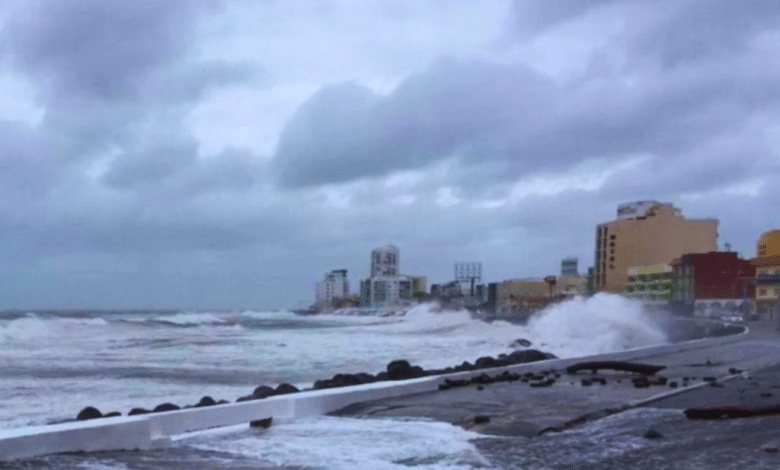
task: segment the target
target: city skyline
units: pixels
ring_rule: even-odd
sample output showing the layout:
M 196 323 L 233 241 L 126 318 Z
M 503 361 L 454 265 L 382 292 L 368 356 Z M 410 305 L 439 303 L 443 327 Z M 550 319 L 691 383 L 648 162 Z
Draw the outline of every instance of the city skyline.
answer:
M 428 276 L 429 283 L 446 282 L 457 260 L 481 260 L 486 280 L 558 273 L 561 257 L 577 256 L 582 272 L 592 265 L 596 225 L 613 219 L 618 203 L 650 199 L 673 203 L 691 218 L 719 218 L 719 250 L 727 243 L 744 258 L 754 257 L 756 237 L 778 225 L 780 166 L 780 95 L 775 52 L 780 41 L 780 3 L 683 0 L 662 0 L 651 5 L 633 0 L 490 0 L 485 2 L 313 0 L 290 2 L 41 0 L 0 4 L 0 93 L 4 95 L 0 126 L 0 309 L 85 308 L 293 308 L 310 303 L 313 285 L 332 269 L 347 269 L 354 280 L 368 278 L 370 250 L 394 242 L 404 254 L 402 272 Z

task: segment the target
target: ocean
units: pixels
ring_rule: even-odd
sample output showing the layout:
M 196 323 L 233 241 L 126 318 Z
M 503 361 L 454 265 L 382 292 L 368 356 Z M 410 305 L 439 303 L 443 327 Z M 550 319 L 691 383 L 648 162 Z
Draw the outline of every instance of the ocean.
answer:
M 389 361 L 402 358 L 425 368 L 441 368 L 513 351 L 509 344 L 520 338 L 533 342 L 531 347 L 563 357 L 575 357 L 664 343 L 668 340 L 661 327 L 644 314 L 639 304 L 615 295 L 603 294 L 554 305 L 532 318 L 526 326 L 499 321 L 485 322 L 473 318 L 467 311 L 440 311 L 430 304 L 417 306 L 398 316 L 360 316 L 348 311 L 306 316 L 284 311 L 103 312 L 99 311 L 7 312 L 0 314 L 0 429 L 46 424 L 72 419 L 86 406 L 94 406 L 104 413 L 118 411 L 125 415 L 132 407 L 152 408 L 167 401 L 182 406 L 197 403 L 203 396 L 233 401 L 263 384 L 273 386 L 285 382 L 304 388 L 337 373 L 381 372 Z M 323 417 L 257 430 L 242 425 L 178 437 L 170 449 L 146 452 L 128 452 L 54 456 L 0 464 L 0 468 L 60 468 L 107 469 L 150 468 L 355 468 L 390 469 L 403 468 L 436 469 L 485 468 L 485 462 L 470 441 L 480 436 L 449 424 L 420 420 L 375 420 Z

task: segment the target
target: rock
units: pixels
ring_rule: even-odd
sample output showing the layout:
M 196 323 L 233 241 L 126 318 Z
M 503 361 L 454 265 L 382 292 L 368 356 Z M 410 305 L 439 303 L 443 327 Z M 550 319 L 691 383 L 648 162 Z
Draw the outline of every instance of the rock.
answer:
M 474 424 L 485 424 L 490 422 L 490 417 L 488 416 L 482 415 L 478 415 L 474 417 Z
M 529 340 L 520 338 L 510 343 L 508 347 L 513 348 L 519 348 L 521 347 L 526 348 L 531 346 L 532 344 Z
M 424 370 L 418 366 L 411 366 L 407 360 L 397 360 L 387 364 L 387 373 L 389 380 L 404 380 L 422 377 L 426 375 Z
M 582 379 L 581 382 L 582 386 L 590 386 L 592 385 L 592 381 L 587 379 Z
M 566 373 L 573 374 L 581 370 L 588 370 L 595 371 L 603 369 L 607 369 L 628 372 L 632 372 L 647 375 L 653 375 L 667 366 L 658 366 L 643 364 L 639 364 L 622 361 L 591 361 L 587 362 L 577 363 L 566 368 Z
M 513 363 L 513 364 L 517 364 L 535 362 L 553 358 L 555 356 L 551 357 L 546 353 L 533 349 L 528 349 L 526 350 L 516 350 L 509 354 L 507 359 Z
M 535 381 L 528 384 L 532 387 L 545 387 L 550 386 L 555 383 L 555 379 L 550 379 L 539 381 Z
M 363 384 L 376 382 L 376 377 L 372 375 L 367 373 L 362 372 L 355 375 L 358 379 L 360 384 Z
M 214 399 L 209 396 L 205 396 L 201 398 L 201 400 L 194 406 L 197 407 L 204 407 L 216 405 L 217 403 Z
M 275 390 L 271 387 L 264 385 L 262 385 L 255 388 L 251 396 L 252 399 L 261 399 L 269 397 L 275 395 Z
M 388 374 L 393 370 L 398 369 L 408 369 L 412 366 L 411 365 L 407 360 L 400 359 L 402 360 L 395 360 L 388 363 L 386 367 L 386 372 L 387 370 Z
M 245 396 L 239 397 L 236 401 L 237 403 L 242 402 L 253 400 L 253 398 L 250 394 L 249 396 Z
M 103 414 L 97 409 L 93 407 L 89 406 L 79 412 L 76 419 L 79 420 L 87 420 L 101 418 L 103 417 Z
M 650 439 L 658 439 L 663 437 L 663 435 L 657 431 L 652 429 L 649 429 L 644 435 L 645 438 Z
M 275 391 L 276 396 L 277 395 L 281 395 L 286 394 L 297 393 L 301 391 L 296 387 L 290 384 L 286 383 L 281 383 L 283 384 L 278 385 Z
M 222 399 L 217 402 L 217 405 L 227 404 L 231 403 L 228 400 Z
M 129 411 L 128 416 L 129 416 L 145 414 L 151 413 L 151 411 L 143 408 L 133 408 Z
M 263 419 L 250 421 L 250 427 L 257 428 L 262 428 L 266 429 L 270 427 L 272 423 L 272 417 L 271 417 Z
M 451 386 L 446 384 L 439 384 L 438 386 L 438 390 L 443 391 L 447 390 L 451 388 Z
M 740 369 L 734 368 L 733 367 L 728 369 L 729 373 L 733 375 L 738 374 L 742 372 Z
M 386 372 L 381 372 L 376 375 L 376 380 L 379 381 L 384 381 L 389 380 L 389 374 Z
M 476 360 L 475 365 L 477 368 L 482 369 L 487 368 L 491 368 L 499 366 L 498 362 L 494 358 L 489 356 L 480 357 L 480 358 Z
M 479 391 L 480 391 L 484 390 L 484 386 L 480 385 L 479 385 L 475 388 Z
M 491 384 L 495 382 L 495 379 L 494 379 L 488 375 L 483 373 L 478 376 L 475 376 L 471 378 L 471 383 L 478 384 Z
M 454 371 L 458 372 L 467 371 L 471 371 L 475 370 L 475 366 L 468 362 L 469 361 L 464 361 L 461 365 L 454 367 Z
M 114 412 L 110 412 L 106 414 L 103 416 L 104 418 L 117 417 L 122 416 L 121 412 L 115 411 Z
M 470 384 L 470 381 L 465 379 L 445 379 L 445 384 L 446 384 L 450 387 L 461 387 L 466 386 Z
M 701 380 L 708 382 L 715 382 L 716 380 L 716 378 L 714 377 L 705 377 Z
M 677 388 L 678 384 L 676 381 L 670 381 L 668 384 L 670 388 Z
M 313 386 L 314 390 L 318 390 L 330 388 L 334 388 L 338 386 L 331 380 L 316 380 Z
M 170 403 L 163 403 L 154 408 L 153 412 L 163 412 L 179 410 L 181 409 L 180 407 L 174 404 Z

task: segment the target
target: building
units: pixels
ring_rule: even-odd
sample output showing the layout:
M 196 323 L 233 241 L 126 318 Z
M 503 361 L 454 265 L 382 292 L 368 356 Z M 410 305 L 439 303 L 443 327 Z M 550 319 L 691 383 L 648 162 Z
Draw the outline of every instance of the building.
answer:
M 385 246 L 374 249 L 371 254 L 371 277 L 378 276 L 394 276 L 400 274 L 399 266 L 400 262 L 399 255 L 399 251 L 397 247 L 393 245 L 385 245 Z
M 572 298 L 576 296 L 587 294 L 587 277 L 576 275 L 562 275 L 557 278 L 554 291 L 554 296 L 564 298 Z
M 412 281 L 411 289 L 413 297 L 424 296 L 427 294 L 427 277 L 423 276 L 411 276 L 411 283 Z
M 486 284 L 478 284 L 475 289 L 476 293 L 475 298 L 478 304 L 485 304 L 488 300 L 488 290 Z
M 714 251 L 706 253 L 685 254 L 671 263 L 674 282 L 673 286 L 672 303 L 676 310 L 690 314 L 696 311 L 703 314 L 710 311 L 714 305 L 716 310 L 726 304 L 739 307 L 742 311 L 750 305 L 741 305 L 754 297 L 755 289 L 752 283 L 756 270 L 751 261 L 739 258 L 737 252 Z
M 324 276 L 323 281 L 318 282 L 316 288 L 316 299 L 317 305 L 321 308 L 333 308 L 336 299 L 346 299 L 350 294 L 349 282 L 347 278 L 347 270 L 343 269 L 339 270 L 334 270 Z
M 755 300 L 756 312 L 759 318 L 774 320 L 780 318 L 780 230 L 776 229 L 763 233 L 757 243 L 757 256 L 750 262 L 756 269 L 754 282 L 755 288 Z
M 674 284 L 674 275 L 672 266 L 664 263 L 660 263 L 649 266 L 636 266 L 628 269 L 628 277 L 625 292 L 627 296 L 646 301 L 654 302 L 657 301 L 668 301 L 672 299 Z
M 579 277 L 578 268 L 578 259 L 573 257 L 563 259 L 561 263 L 561 276 Z
M 404 301 L 411 301 L 412 297 L 412 279 L 407 276 L 398 275 L 394 276 L 387 276 L 379 275 L 361 282 L 361 296 L 360 305 L 366 307 L 380 307 L 398 304 Z
M 618 206 L 616 220 L 598 225 L 596 232 L 595 261 L 595 290 L 619 293 L 624 292 L 628 279 L 628 268 L 636 266 L 650 266 L 660 263 L 670 264 L 673 260 L 687 253 L 705 253 L 717 250 L 717 219 L 688 219 L 682 216 L 681 211 L 669 203 L 661 203 L 657 201 L 639 201 Z
M 360 282 L 360 306 L 375 308 L 399 304 L 410 301 L 413 297 L 414 292 L 425 293 L 427 279 L 422 276 L 415 277 L 400 275 L 400 259 L 398 247 L 392 245 L 386 245 L 372 250 L 371 257 L 371 277 Z

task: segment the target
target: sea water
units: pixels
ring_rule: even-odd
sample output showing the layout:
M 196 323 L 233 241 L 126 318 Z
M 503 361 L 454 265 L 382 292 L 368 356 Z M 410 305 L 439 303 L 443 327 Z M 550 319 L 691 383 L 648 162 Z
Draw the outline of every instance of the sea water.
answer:
M 563 357 L 575 357 L 663 343 L 666 336 L 644 315 L 638 304 L 618 296 L 600 294 L 589 299 L 560 303 L 539 313 L 526 325 L 475 320 L 467 311 L 440 311 L 431 304 L 417 306 L 398 316 L 355 316 L 344 312 L 307 316 L 281 312 L 41 312 L 7 313 L 0 318 L 0 380 L 3 398 L 0 402 L 0 429 L 43 424 L 72 419 L 85 406 L 94 406 L 104 412 L 119 411 L 125 414 L 133 407 L 152 409 L 160 403 L 195 404 L 204 396 L 234 401 L 262 384 L 273 386 L 285 382 L 308 388 L 315 380 L 339 373 L 381 372 L 391 360 L 402 358 L 425 368 L 440 368 L 512 351 L 510 344 L 521 337 L 532 342 L 532 347 Z M 358 420 L 325 417 L 272 427 L 261 435 L 244 427 L 208 433 L 175 441 L 173 461 L 181 464 L 217 458 L 225 466 L 248 459 L 270 468 L 349 468 L 362 461 L 367 468 L 481 468 L 485 464 L 469 441 L 475 435 L 449 424 L 421 421 Z M 108 458 L 53 457 L 45 460 L 41 468 L 136 468 L 129 463 L 140 457 L 124 454 Z

